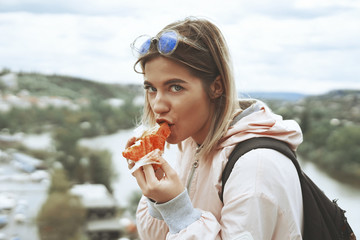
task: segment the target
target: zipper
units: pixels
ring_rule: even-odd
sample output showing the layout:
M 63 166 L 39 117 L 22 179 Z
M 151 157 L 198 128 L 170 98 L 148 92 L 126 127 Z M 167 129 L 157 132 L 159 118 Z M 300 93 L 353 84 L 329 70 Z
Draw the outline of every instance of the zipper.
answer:
M 185 187 L 189 190 L 187 191 L 190 191 L 191 182 L 192 182 L 196 168 L 197 169 L 199 165 L 199 160 L 197 156 L 200 150 L 200 149 L 199 147 L 196 151 L 195 156 L 195 160 L 192 165 L 192 168 L 189 175 L 187 183 L 187 187 Z

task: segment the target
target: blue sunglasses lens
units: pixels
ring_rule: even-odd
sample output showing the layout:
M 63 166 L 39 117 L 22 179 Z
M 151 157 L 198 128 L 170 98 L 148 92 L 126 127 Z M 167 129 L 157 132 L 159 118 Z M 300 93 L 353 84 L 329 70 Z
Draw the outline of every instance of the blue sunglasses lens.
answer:
M 157 39 L 157 49 L 160 53 L 164 55 L 168 55 L 174 52 L 177 47 L 179 41 L 178 40 L 179 38 L 178 33 L 172 30 L 170 31 L 163 32 L 159 38 L 152 38 L 146 35 L 142 35 L 135 39 L 135 40 L 131 45 L 134 55 L 138 57 L 138 55 L 142 56 L 148 53 L 155 39 L 156 41 Z
M 138 51 L 139 51 L 139 54 L 143 55 L 147 53 L 149 50 L 151 43 L 151 39 L 149 39 L 145 41 L 141 46 Z
M 163 54 L 169 54 L 173 52 L 176 48 L 178 43 L 178 37 L 176 32 L 174 31 L 170 31 L 168 32 L 164 32 L 160 37 L 158 43 L 158 51 Z

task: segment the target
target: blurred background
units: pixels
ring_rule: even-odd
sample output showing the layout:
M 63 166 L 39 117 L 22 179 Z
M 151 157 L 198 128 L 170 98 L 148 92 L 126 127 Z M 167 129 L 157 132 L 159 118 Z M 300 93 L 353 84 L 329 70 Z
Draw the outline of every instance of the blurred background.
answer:
M 241 98 L 258 98 L 264 101 L 277 113 L 288 119 L 296 119 L 304 133 L 304 142 L 298 150 L 303 169 L 331 199 L 338 199 L 338 204 L 347 211 L 346 215 L 356 235 L 360 235 L 360 33 L 360 2 L 352 0 L 326 0 L 224 1 L 182 1 L 178 3 L 160 0 L 149 1 L 81 0 L 46 1 L 42 0 L 0 0 L 0 239 L 44 240 L 49 239 L 85 240 L 108 239 L 137 239 L 134 214 L 140 195 L 135 181 L 129 172 L 121 153 L 140 118 L 143 99 L 142 76 L 133 71 L 134 58 L 130 48 L 131 42 L 138 36 L 144 34 L 154 35 L 169 23 L 190 16 L 205 17 L 219 26 L 228 42 L 233 61 L 238 93 Z M 172 163 L 177 150 L 175 145 L 165 151 L 165 158 Z

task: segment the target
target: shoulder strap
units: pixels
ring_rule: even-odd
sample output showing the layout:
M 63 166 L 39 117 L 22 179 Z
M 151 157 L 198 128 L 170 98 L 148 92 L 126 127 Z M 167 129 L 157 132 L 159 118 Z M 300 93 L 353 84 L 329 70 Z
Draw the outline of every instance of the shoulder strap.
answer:
M 303 199 L 304 223 L 304 229 L 303 240 L 311 240 L 315 239 L 320 240 L 355 240 L 356 238 L 344 214 L 346 212 L 338 206 L 335 200 L 331 201 L 319 187 L 302 171 L 295 154 L 285 142 L 266 137 L 262 137 L 260 138 L 254 138 L 238 143 L 229 157 L 228 162 L 225 167 L 222 176 L 222 190 L 220 196 L 221 201 L 223 201 L 223 195 L 225 184 L 230 175 L 233 168 L 237 160 L 246 153 L 254 149 L 261 148 L 273 149 L 287 156 L 293 163 L 297 170 L 301 186 Z
M 246 153 L 254 149 L 262 148 L 273 149 L 283 154 L 293 161 L 300 177 L 301 172 L 302 172 L 299 164 L 297 160 L 296 155 L 290 148 L 287 143 L 282 141 L 267 137 L 259 137 L 257 138 L 252 138 L 238 143 L 230 155 L 227 163 L 222 174 L 222 190 L 220 196 L 221 201 L 223 201 L 223 195 L 225 184 L 229 177 L 235 164 L 240 157 Z

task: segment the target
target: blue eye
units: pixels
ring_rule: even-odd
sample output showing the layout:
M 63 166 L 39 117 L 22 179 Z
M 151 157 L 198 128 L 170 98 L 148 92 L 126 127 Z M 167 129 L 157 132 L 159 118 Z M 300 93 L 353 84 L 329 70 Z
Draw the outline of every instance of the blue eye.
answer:
M 172 90 L 170 91 L 177 92 L 178 92 L 182 90 L 184 88 L 182 86 L 178 85 L 172 85 L 170 89 Z
M 149 85 L 145 85 L 144 88 L 146 91 L 151 93 L 152 92 L 156 92 L 157 90 L 157 89 Z

